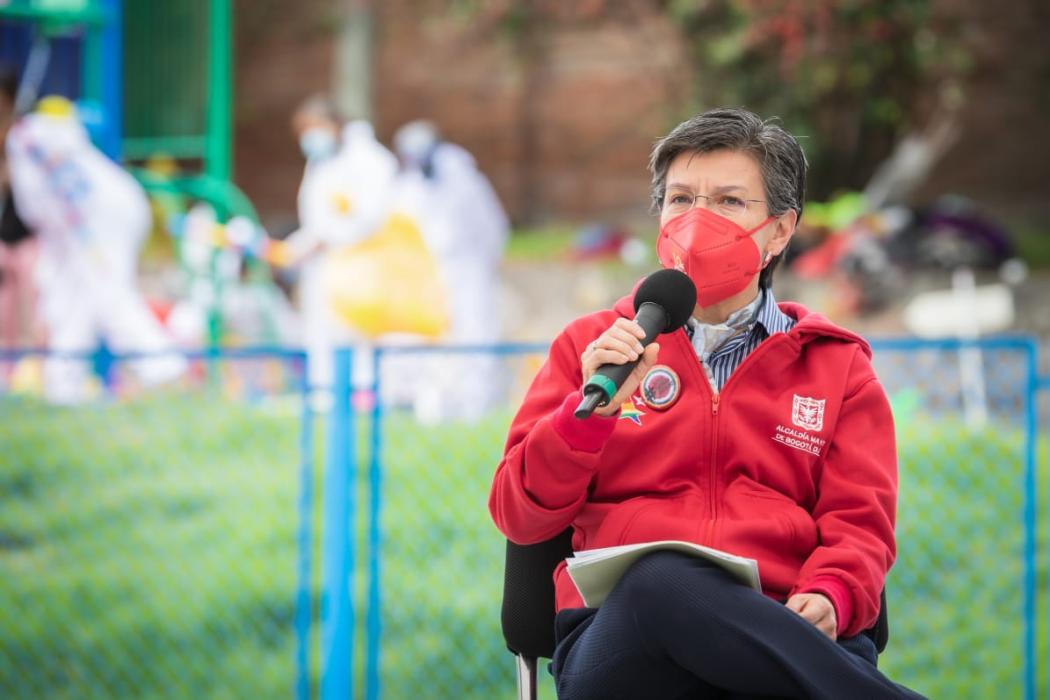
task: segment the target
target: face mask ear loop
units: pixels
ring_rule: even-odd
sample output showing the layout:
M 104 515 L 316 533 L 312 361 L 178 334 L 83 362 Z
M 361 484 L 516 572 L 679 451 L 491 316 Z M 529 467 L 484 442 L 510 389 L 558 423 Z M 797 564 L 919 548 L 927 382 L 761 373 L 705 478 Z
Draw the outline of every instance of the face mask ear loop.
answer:
M 778 217 L 771 215 L 755 227 L 751 229 L 746 231 L 742 234 L 738 234 L 738 238 L 748 237 L 751 236 L 759 230 L 778 218 Z

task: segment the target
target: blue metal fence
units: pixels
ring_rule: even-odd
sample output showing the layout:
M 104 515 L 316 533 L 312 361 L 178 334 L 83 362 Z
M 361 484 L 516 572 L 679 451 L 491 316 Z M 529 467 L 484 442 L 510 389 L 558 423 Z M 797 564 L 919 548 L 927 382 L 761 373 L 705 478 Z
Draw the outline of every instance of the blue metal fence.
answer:
M 889 583 L 907 590 L 925 584 L 931 589 L 922 607 L 912 606 L 917 615 L 928 616 L 932 607 L 946 611 L 945 638 L 935 639 L 905 615 L 893 615 L 895 600 L 889 605 L 898 635 L 884 665 L 906 678 L 924 676 L 922 669 L 938 669 L 935 677 L 923 680 L 930 697 L 1037 697 L 1036 647 L 1037 431 L 1038 344 L 1034 338 L 1004 337 L 978 341 L 894 339 L 874 341 L 876 368 L 891 397 L 922 391 L 927 407 L 896 405 L 901 457 L 901 516 L 897 527 L 901 553 Z M 940 509 L 908 514 L 909 505 L 922 506 L 913 496 L 925 486 L 938 492 Z M 975 390 L 962 375 L 975 351 L 981 355 L 983 389 Z M 988 664 L 971 673 L 946 673 L 941 661 L 950 658 L 954 664 L 981 658 Z M 934 439 L 908 430 L 908 416 L 924 412 L 935 421 L 923 424 L 921 430 L 941 429 Z M 992 621 L 971 612 L 977 599 L 992 599 L 992 614 L 1007 613 L 1006 621 Z M 944 454 L 949 468 L 942 476 L 916 462 L 916 458 Z M 979 399 L 986 403 L 986 413 L 971 405 Z M 916 552 L 915 542 L 931 542 Z M 918 443 L 924 450 L 908 450 Z
M 277 348 L 190 353 L 187 376 L 174 387 L 146 393 L 125 375 L 141 356 L 100 353 L 89 358 L 105 380 L 98 401 L 56 409 L 35 396 L 0 390 L 0 592 L 8 602 L 0 616 L 0 693 L 5 697 L 84 697 L 255 694 L 322 698 L 513 697 L 514 673 L 498 627 L 504 540 L 489 521 L 485 501 L 510 419 L 546 353 L 546 344 L 487 346 L 381 348 L 373 354 L 374 383 L 362 390 L 350 375 L 353 350 L 339 351 L 334 392 L 311 400 L 303 384 L 305 357 Z M 891 643 L 880 663 L 892 677 L 934 697 L 1046 697 L 1048 663 L 1035 646 L 1046 634 L 1046 553 L 1036 550 L 1047 516 L 1038 509 L 1037 488 L 1044 488 L 1046 437 L 1039 434 L 1038 392 L 1050 385 L 1039 373 L 1036 339 L 1015 337 L 965 341 L 875 340 L 875 366 L 895 408 L 900 458 L 899 559 L 889 579 Z M 62 525 L 81 499 L 114 499 L 104 531 L 143 532 L 173 557 L 159 580 L 142 550 Z M 10 378 L 15 364 L 48 359 L 42 353 L 5 354 L 0 364 Z M 253 551 L 230 553 L 223 534 L 205 528 L 226 528 Z M 982 385 L 964 376 L 979 351 Z M 56 565 L 47 556 L 54 542 L 72 551 Z M 100 561 L 122 569 L 119 582 L 98 572 Z M 222 595 L 241 589 L 252 594 L 226 605 Z M 257 473 L 277 475 L 241 494 Z M 128 485 L 119 499 L 104 479 Z M 136 499 L 170 519 L 131 506 Z M 150 642 L 130 620 L 147 623 Z M 213 620 L 206 613 L 216 604 L 224 612 Z M 139 607 L 116 606 L 122 595 Z M 540 694 L 554 697 L 548 678 Z
M 1047 685 L 1036 664 L 1036 552 L 1037 342 L 1030 337 L 1010 337 L 976 341 L 891 339 L 873 341 L 877 370 L 895 406 L 901 451 L 900 557 L 888 583 L 893 639 L 881 665 L 895 678 L 935 697 L 1033 697 Z M 485 497 L 510 419 L 528 380 L 542 360 L 546 345 L 486 348 L 386 348 L 375 354 L 376 400 L 370 412 L 367 489 L 369 495 L 358 541 L 366 548 L 368 589 L 360 599 L 368 620 L 358 631 L 366 649 L 341 657 L 358 661 L 366 676 L 343 687 L 357 697 L 512 697 L 513 673 L 497 626 L 503 539 L 487 521 Z M 424 400 L 435 384 L 455 409 L 455 387 L 467 383 L 478 359 L 499 357 L 499 367 L 487 369 L 500 386 L 499 399 L 491 401 L 484 416 L 466 418 L 457 410 L 437 411 Z M 983 359 L 982 411 L 976 424 L 971 419 L 974 389 L 965 375 L 966 354 L 974 351 Z M 994 613 L 975 616 L 969 612 L 977 601 L 986 601 Z

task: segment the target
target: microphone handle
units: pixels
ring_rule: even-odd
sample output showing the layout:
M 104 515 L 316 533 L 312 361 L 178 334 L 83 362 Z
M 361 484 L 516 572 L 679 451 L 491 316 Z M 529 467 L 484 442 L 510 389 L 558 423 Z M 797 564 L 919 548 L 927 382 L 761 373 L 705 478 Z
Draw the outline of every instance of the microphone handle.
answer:
M 621 364 L 608 363 L 601 366 L 583 387 L 583 398 L 574 413 L 575 418 L 583 419 L 589 416 L 596 408 L 607 405 L 624 381 L 641 361 L 641 356 L 638 359 Z M 641 341 L 643 348 L 649 345 L 658 335 L 666 330 L 667 314 L 663 308 L 655 303 L 645 302 L 640 306 L 634 319 L 642 328 L 646 335 Z
M 575 409 L 574 416 L 578 419 L 584 419 L 590 416 L 595 409 L 597 408 L 604 397 L 603 393 L 599 391 L 592 391 L 590 392 L 585 392 L 579 406 Z

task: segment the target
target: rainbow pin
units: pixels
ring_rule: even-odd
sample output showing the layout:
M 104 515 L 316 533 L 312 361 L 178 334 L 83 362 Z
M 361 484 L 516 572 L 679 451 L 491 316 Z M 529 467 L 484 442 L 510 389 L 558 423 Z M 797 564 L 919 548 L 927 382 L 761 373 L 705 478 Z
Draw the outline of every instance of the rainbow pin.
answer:
M 642 425 L 641 417 L 645 414 L 637 408 L 632 400 L 629 400 L 621 404 L 619 419 L 628 419 L 629 420 L 640 426 Z

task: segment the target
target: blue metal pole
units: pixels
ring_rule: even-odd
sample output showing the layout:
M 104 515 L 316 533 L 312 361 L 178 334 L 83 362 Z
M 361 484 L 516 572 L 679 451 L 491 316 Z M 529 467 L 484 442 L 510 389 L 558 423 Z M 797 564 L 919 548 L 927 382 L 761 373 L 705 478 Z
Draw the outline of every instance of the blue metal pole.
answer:
M 373 352 L 373 392 L 374 400 L 370 430 L 370 458 L 369 477 L 370 499 L 368 544 L 369 550 L 369 575 L 366 660 L 366 700 L 379 700 L 381 687 L 380 670 L 382 621 L 381 598 L 381 572 L 382 540 L 381 536 L 382 472 L 382 426 L 383 416 L 381 376 L 381 360 L 383 352 L 380 347 Z
M 1028 700 L 1034 700 L 1036 684 L 1035 649 L 1036 601 L 1036 531 L 1037 527 L 1036 510 L 1037 495 L 1036 486 L 1037 415 L 1038 365 L 1038 344 L 1030 338 L 1025 347 L 1028 380 L 1025 401 L 1026 416 L 1025 429 L 1024 504 L 1024 572 L 1023 595 L 1024 621 L 1023 625 L 1024 645 L 1024 697 Z
M 332 406 L 326 426 L 328 440 L 324 484 L 324 527 L 323 562 L 324 591 L 322 601 L 322 663 L 321 700 L 346 700 L 353 695 L 353 644 L 354 626 L 353 587 L 355 554 L 353 532 L 356 473 L 356 455 L 354 447 L 354 417 L 350 409 L 352 351 L 348 349 L 336 350 Z
M 107 344 L 103 341 L 101 341 L 92 355 L 91 358 L 93 369 L 100 382 L 107 394 L 112 395 L 116 384 L 116 377 L 115 370 L 121 360 L 114 355 Z
M 1026 459 L 1028 463 L 1034 492 L 1037 478 L 1038 428 L 1039 392 L 1044 391 L 1050 392 L 1050 373 L 1043 375 L 1039 374 L 1038 359 L 1038 350 L 1033 350 L 1030 355 L 1028 368 L 1031 386 L 1028 399 L 1026 433 L 1028 444 Z M 1031 643 L 1033 656 L 1031 672 L 1032 696 L 1033 698 L 1037 672 L 1035 668 L 1034 653 L 1034 639 Z M 1032 606 L 1033 623 L 1031 625 L 1034 634 L 1034 626 L 1035 602 L 1033 597 Z M 1047 693 L 1050 698 L 1050 678 L 1047 678 Z M 1034 590 L 1035 580 L 1034 565 L 1033 563 L 1032 584 Z
M 309 399 L 309 392 L 304 372 L 301 389 L 302 411 L 300 443 L 300 489 L 298 546 L 299 550 L 298 573 L 298 587 L 296 599 L 296 634 L 297 642 L 296 665 L 297 670 L 296 685 L 296 697 L 300 700 L 307 700 L 311 697 L 310 686 L 310 634 L 313 615 L 311 590 L 312 586 L 312 528 L 314 496 L 313 485 L 313 456 L 314 444 L 313 437 L 314 421 Z

